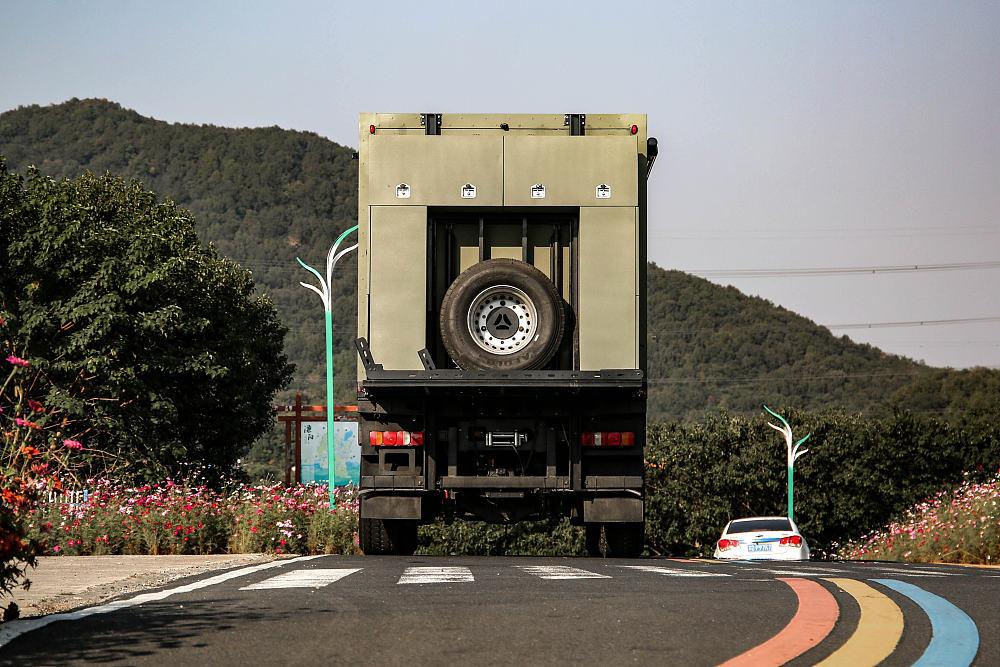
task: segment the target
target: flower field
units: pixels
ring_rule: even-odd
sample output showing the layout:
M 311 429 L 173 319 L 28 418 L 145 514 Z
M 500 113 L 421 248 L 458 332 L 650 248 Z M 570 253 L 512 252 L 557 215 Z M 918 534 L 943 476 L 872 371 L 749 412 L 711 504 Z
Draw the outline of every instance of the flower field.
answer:
M 125 487 L 106 480 L 89 485 L 89 495 L 84 503 L 40 503 L 28 517 L 29 537 L 41 543 L 45 555 L 269 553 L 315 554 L 320 553 L 357 553 L 357 525 L 358 503 L 354 490 L 336 489 L 336 509 L 330 510 L 327 487 L 322 485 L 243 485 L 226 492 L 215 491 L 206 487 L 168 482 L 138 487 Z
M 839 558 L 857 560 L 887 560 L 981 564 L 1000 564 L 1000 472 L 993 480 L 983 483 L 967 482 L 951 492 L 942 492 L 915 506 L 904 515 L 901 520 L 846 545 L 838 553 Z

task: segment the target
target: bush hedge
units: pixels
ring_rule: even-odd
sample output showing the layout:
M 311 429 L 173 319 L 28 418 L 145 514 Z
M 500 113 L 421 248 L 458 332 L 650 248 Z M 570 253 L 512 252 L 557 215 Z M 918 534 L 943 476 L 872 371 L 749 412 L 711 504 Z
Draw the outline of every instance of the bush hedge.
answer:
M 1000 464 L 1000 429 L 995 420 L 973 417 L 960 424 L 898 411 L 883 420 L 837 412 L 815 413 L 791 411 L 784 413 L 792 424 L 798 438 L 810 432 L 809 452 L 797 462 L 795 474 L 795 520 L 817 553 L 826 554 L 840 543 L 873 530 L 940 489 L 964 481 L 963 471 L 985 480 Z M 786 451 L 781 437 L 767 427 L 767 419 L 716 414 L 696 424 L 657 424 L 650 427 L 647 451 L 647 546 L 653 554 L 708 555 L 724 524 L 731 518 L 759 515 L 784 515 L 786 507 Z
M 985 479 L 1000 466 L 1000 421 L 981 414 L 959 423 L 897 411 L 882 420 L 836 411 L 818 413 L 792 410 L 781 412 L 792 423 L 797 438 L 811 432 L 807 454 L 797 462 L 795 478 L 795 518 L 817 556 L 826 556 L 847 540 L 855 539 L 883 525 L 921 499 L 971 478 Z M 646 452 L 646 552 L 652 555 L 710 556 L 724 524 L 733 517 L 786 514 L 786 452 L 782 437 L 767 427 L 767 419 L 716 413 L 697 423 L 651 423 Z M 501 526 L 462 522 L 432 524 L 421 529 L 421 552 L 426 554 L 487 555 L 579 555 L 584 553 L 582 530 L 567 522 L 541 522 Z
M 831 554 L 842 544 L 880 528 L 921 500 L 958 484 L 992 479 L 1000 466 L 1000 421 L 973 417 L 960 424 L 898 411 L 883 420 L 836 412 L 816 413 L 784 411 L 799 437 L 810 432 L 809 450 L 796 467 L 796 519 L 818 557 Z M 301 553 L 353 553 L 357 511 L 353 494 L 344 494 L 338 512 L 328 512 L 324 487 L 247 486 L 227 493 L 169 483 L 131 489 L 102 484 L 84 507 L 42 508 L 34 514 L 30 537 L 48 544 L 49 553 L 198 553 L 262 551 Z M 724 524 L 732 518 L 785 513 L 785 446 L 781 437 L 767 427 L 767 419 L 719 413 L 693 424 L 663 423 L 651 425 L 648 432 L 646 484 L 646 536 L 649 555 L 709 556 Z M 435 523 L 421 528 L 419 550 L 425 555 L 583 555 L 583 531 L 565 519 L 493 526 L 474 522 Z

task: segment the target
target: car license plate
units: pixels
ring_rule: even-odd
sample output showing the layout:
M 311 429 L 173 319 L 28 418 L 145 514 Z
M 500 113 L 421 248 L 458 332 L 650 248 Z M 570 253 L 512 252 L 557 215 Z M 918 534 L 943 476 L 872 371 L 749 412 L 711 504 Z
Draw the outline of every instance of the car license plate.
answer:
M 768 543 L 752 543 L 748 545 L 748 552 L 752 553 L 763 552 L 768 552 L 772 551 L 772 544 Z

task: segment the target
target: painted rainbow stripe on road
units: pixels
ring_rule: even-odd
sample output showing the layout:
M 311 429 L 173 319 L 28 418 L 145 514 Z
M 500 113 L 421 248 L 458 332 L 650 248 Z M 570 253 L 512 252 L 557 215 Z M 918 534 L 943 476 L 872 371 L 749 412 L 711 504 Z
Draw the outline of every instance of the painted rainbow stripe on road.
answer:
M 853 597 L 860 607 L 860 616 L 856 630 L 844 644 L 826 659 L 817 664 L 827 667 L 878 665 L 894 651 L 902 635 L 904 627 L 904 618 L 901 610 L 890 598 L 867 584 L 857 580 L 842 578 L 830 578 L 825 580 L 833 583 Z
M 798 606 L 795 614 L 789 623 L 775 636 L 763 643 L 723 663 L 722 667 L 777 667 L 797 657 L 818 644 L 827 637 L 834 627 L 839 614 L 839 608 L 833 595 L 822 586 L 814 581 L 798 578 L 779 578 L 778 580 L 787 584 L 796 594 Z
M 721 667 L 778 667 L 802 655 L 826 639 L 834 627 L 839 616 L 839 606 L 831 593 L 816 581 L 799 578 L 778 578 L 796 592 L 797 608 L 792 620 L 777 634 L 766 641 L 723 663 Z M 883 593 L 862 581 L 846 578 L 825 578 L 852 596 L 861 609 L 858 624 L 851 636 L 836 650 L 819 664 L 825 667 L 873 667 L 881 663 L 895 651 L 903 634 L 904 616 L 898 605 Z M 975 622 L 954 604 L 915 585 L 892 579 L 874 579 L 873 581 L 913 600 L 927 615 L 931 622 L 932 637 L 924 652 L 914 665 L 918 667 L 969 667 L 978 652 L 979 636 Z
M 913 667 L 959 666 L 964 667 L 971 664 L 978 652 L 979 642 L 979 634 L 975 623 L 966 613 L 947 600 L 912 584 L 892 579 L 875 579 L 874 581 L 912 599 L 929 617 L 932 628 L 932 636 L 930 642 L 924 652 Z

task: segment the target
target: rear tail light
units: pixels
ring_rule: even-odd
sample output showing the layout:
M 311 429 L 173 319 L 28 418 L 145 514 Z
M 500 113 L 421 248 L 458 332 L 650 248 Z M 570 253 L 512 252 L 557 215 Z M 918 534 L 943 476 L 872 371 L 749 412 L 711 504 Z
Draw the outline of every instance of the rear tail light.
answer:
M 739 540 L 729 539 L 720 539 L 718 542 L 718 547 L 720 551 L 725 551 L 729 549 L 738 547 L 740 543 Z
M 422 446 L 424 443 L 424 432 L 395 431 L 371 431 L 369 434 L 369 444 L 372 446 Z
M 801 536 L 795 535 L 780 538 L 779 544 L 782 545 L 801 546 L 802 542 Z
M 580 435 L 580 444 L 585 447 L 629 447 L 635 445 L 636 440 L 634 432 L 582 432 Z

